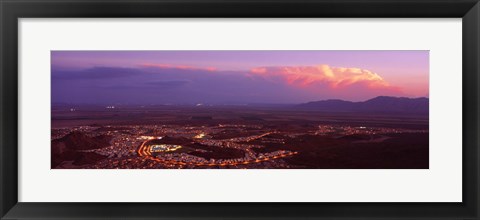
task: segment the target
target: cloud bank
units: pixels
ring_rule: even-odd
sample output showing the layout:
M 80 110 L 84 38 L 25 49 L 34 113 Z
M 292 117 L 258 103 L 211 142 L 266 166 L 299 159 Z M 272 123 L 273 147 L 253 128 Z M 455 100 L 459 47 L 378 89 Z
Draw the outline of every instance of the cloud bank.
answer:
M 356 101 L 360 101 L 379 96 L 404 96 L 403 92 L 398 87 L 392 86 L 378 74 L 365 69 L 345 67 L 332 67 L 328 65 L 308 66 L 288 66 L 260 67 L 242 71 L 225 71 L 210 67 L 202 67 L 161 64 L 143 64 L 136 67 L 128 68 L 104 67 L 94 67 L 86 69 L 69 71 L 52 69 L 52 102 L 91 103 L 141 103 L 148 104 L 181 103 L 242 104 L 255 103 L 300 103 L 328 99 L 340 99 Z
M 331 67 L 328 65 L 319 65 L 317 66 L 294 66 L 272 67 L 265 67 L 253 68 L 250 72 L 254 75 L 262 77 L 269 80 L 278 80 L 286 82 L 287 84 L 300 87 L 327 86 L 334 89 L 339 89 L 348 87 L 357 84 L 361 84 L 370 89 L 398 89 L 391 86 L 381 77 L 377 74 L 368 70 L 358 68 L 338 67 Z
M 164 69 L 174 69 L 193 70 L 202 70 L 211 71 L 215 71 L 218 69 L 214 67 L 197 67 L 186 65 L 180 65 L 166 64 L 160 63 L 162 64 L 152 63 L 145 63 L 140 65 L 143 67 L 161 68 Z

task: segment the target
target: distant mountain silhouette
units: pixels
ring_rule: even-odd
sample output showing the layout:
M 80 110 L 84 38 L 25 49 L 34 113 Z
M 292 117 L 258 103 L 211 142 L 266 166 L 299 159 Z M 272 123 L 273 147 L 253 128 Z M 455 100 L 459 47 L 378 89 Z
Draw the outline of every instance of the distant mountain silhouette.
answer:
M 335 99 L 310 102 L 294 106 L 299 109 L 316 111 L 337 112 L 361 112 L 384 113 L 397 113 L 428 114 L 429 110 L 429 99 L 424 97 L 420 98 L 392 97 L 384 96 L 380 96 L 366 101 L 360 102 L 354 102 Z

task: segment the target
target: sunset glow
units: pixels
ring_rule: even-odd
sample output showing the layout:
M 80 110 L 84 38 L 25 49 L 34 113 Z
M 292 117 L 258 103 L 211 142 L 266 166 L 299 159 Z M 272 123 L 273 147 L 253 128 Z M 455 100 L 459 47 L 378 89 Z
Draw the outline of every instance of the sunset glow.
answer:
M 429 64 L 428 51 L 52 51 L 52 102 L 93 103 L 145 103 L 230 103 L 234 104 L 259 103 L 297 103 L 328 99 L 341 99 L 355 101 L 360 101 L 383 95 L 402 97 L 428 97 L 428 84 Z
M 51 51 L 51 169 L 429 169 L 429 51 Z

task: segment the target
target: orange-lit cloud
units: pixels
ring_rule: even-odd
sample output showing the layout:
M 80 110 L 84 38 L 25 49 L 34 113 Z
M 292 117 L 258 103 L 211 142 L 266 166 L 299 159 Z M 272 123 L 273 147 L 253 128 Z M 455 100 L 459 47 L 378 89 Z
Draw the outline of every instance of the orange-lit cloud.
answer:
M 211 71 L 215 71 L 218 69 L 214 67 L 197 67 L 185 65 L 181 65 L 165 64 L 147 63 L 141 64 L 142 67 L 148 67 L 161 68 L 165 69 L 166 68 L 175 69 L 194 70 L 202 70 Z
M 314 87 L 317 85 L 328 85 L 329 87 L 334 89 L 339 88 L 343 88 L 355 85 L 360 85 L 368 87 L 370 89 L 382 89 L 395 90 L 399 91 L 399 88 L 391 86 L 379 75 L 369 70 L 357 68 L 337 67 L 332 67 L 328 65 L 320 65 L 316 66 L 292 66 L 270 67 L 262 67 L 251 69 L 250 74 L 262 77 L 269 80 L 280 80 L 285 82 L 290 85 L 301 87 Z

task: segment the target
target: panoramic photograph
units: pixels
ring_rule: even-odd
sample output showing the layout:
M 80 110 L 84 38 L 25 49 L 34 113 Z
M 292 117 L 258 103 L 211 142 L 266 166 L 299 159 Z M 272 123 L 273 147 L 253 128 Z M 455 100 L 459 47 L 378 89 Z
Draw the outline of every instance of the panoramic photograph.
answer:
M 429 51 L 421 50 L 211 50 L 105 51 L 51 51 L 51 169 L 429 169 Z

